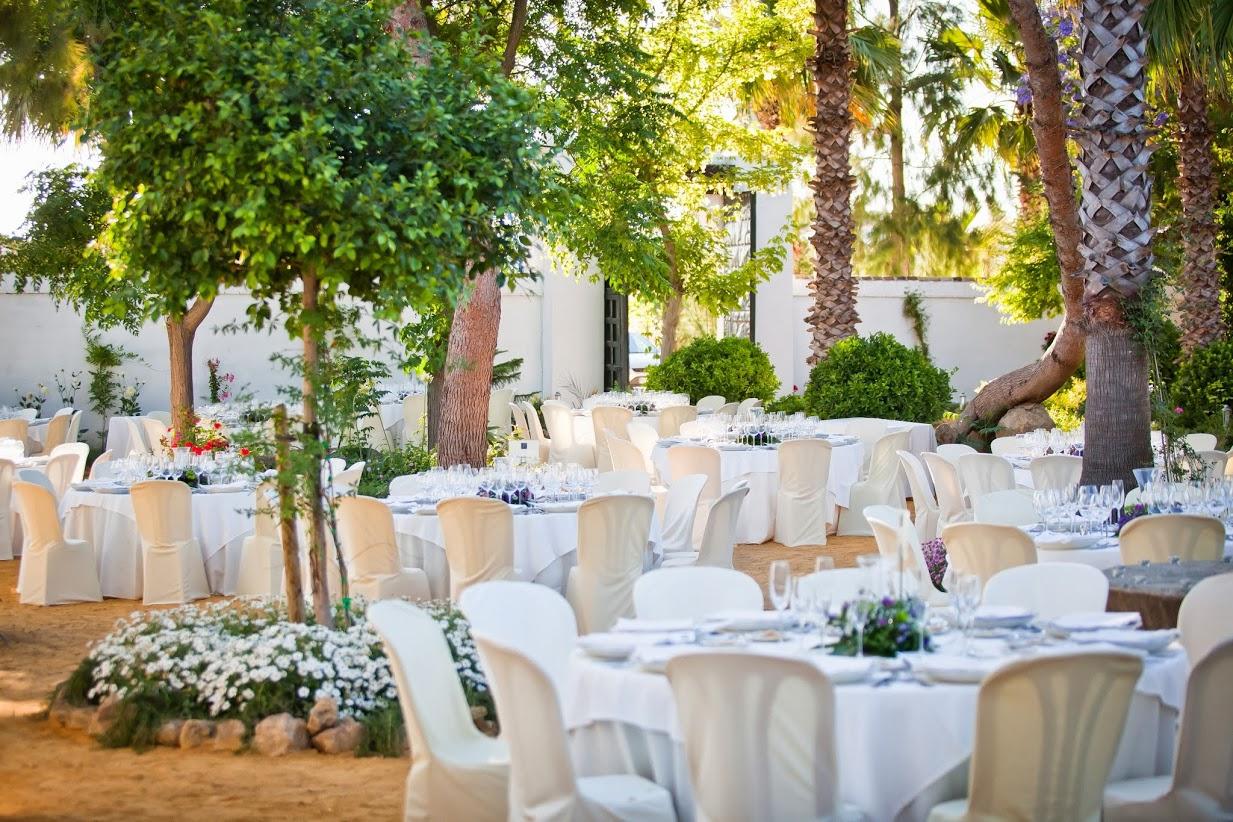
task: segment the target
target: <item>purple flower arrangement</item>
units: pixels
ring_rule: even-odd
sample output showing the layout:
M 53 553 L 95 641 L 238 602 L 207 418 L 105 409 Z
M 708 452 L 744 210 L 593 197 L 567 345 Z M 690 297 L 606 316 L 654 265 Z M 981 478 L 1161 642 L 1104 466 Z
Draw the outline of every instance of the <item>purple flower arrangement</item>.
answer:
M 1118 514 L 1115 530 L 1115 534 L 1120 534 L 1121 529 L 1132 520 L 1149 513 L 1146 506 L 1142 504 L 1126 505 Z
M 923 542 L 922 549 L 932 583 L 940 591 L 945 591 L 943 581 L 948 565 L 946 550 L 942 539 L 939 537 Z
M 861 652 L 867 656 L 895 657 L 899 652 L 930 651 L 934 648 L 922 620 L 925 610 L 924 602 L 916 598 L 896 599 L 888 596 L 874 601 L 852 601 L 844 604 L 839 615 L 830 621 L 843 632 L 834 649 L 834 654 L 854 656 Z M 855 608 L 863 618 L 863 633 L 857 630 L 851 614 Z
M 502 485 L 494 487 L 481 486 L 478 490 L 477 496 L 501 500 L 512 505 L 530 505 L 533 499 L 530 487 L 524 484 L 519 486 L 507 485 Z

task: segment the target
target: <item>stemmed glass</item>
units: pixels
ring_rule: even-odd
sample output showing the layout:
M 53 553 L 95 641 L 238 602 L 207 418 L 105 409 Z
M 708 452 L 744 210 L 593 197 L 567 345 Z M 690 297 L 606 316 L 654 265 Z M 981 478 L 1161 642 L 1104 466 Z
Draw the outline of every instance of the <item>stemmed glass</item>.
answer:
M 962 638 L 962 655 L 967 655 L 969 651 L 970 633 L 975 611 L 981 598 L 981 579 L 976 575 L 956 570 L 952 567 L 948 569 L 945 584 L 947 590 L 951 595 L 951 602 L 955 609 Z
M 769 567 L 768 594 L 772 604 L 780 616 L 780 625 L 784 623 L 785 611 L 791 606 L 792 581 L 791 566 L 787 560 L 774 560 Z
M 857 636 L 857 657 L 864 657 L 864 636 L 867 620 L 872 610 L 874 603 L 873 594 L 867 589 L 862 588 L 855 599 L 847 604 L 845 615 L 846 628 L 850 632 L 855 632 Z
M 1082 533 L 1086 535 L 1089 531 L 1092 509 L 1099 506 L 1099 487 L 1092 485 L 1079 486 L 1077 499 L 1079 516 L 1082 524 Z

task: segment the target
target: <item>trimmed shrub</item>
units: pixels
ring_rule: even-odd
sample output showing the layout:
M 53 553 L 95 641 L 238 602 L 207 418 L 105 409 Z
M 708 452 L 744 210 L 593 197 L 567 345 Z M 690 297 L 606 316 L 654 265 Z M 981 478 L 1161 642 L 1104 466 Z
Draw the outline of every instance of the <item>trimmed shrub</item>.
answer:
M 1179 421 L 1186 428 L 1194 430 L 1212 417 L 1220 414 L 1224 405 L 1233 405 L 1233 341 L 1222 340 L 1196 350 L 1187 358 L 1182 361 L 1173 385 L 1172 397 L 1174 404 L 1182 409 Z
M 648 368 L 646 386 L 649 390 L 666 391 L 687 394 L 692 404 L 709 395 L 720 395 L 732 402 L 754 397 L 766 402 L 771 400 L 780 385 L 772 365 L 764 350 L 748 339 L 732 337 L 720 339 L 704 337 L 695 340 L 667 357 L 662 363 Z
M 951 398 L 950 373 L 933 365 L 921 351 L 903 345 L 888 333 L 877 333 L 869 337 L 852 337 L 836 343 L 824 358 L 813 367 L 804 397 L 808 412 L 823 419 L 850 417 L 872 417 L 931 423 L 940 419 Z
M 807 409 L 804 396 L 797 394 L 788 394 L 771 401 L 764 403 L 764 409 L 768 412 L 780 412 L 786 414 L 792 414 L 798 412 L 805 412 Z

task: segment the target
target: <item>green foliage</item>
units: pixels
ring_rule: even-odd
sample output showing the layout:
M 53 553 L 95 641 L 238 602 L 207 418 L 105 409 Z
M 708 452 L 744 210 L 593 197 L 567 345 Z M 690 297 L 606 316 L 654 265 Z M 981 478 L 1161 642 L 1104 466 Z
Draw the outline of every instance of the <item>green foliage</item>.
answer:
M 388 496 L 390 481 L 398 476 L 423 472 L 433 467 L 436 463 L 435 452 L 414 444 L 408 444 L 401 448 L 389 451 L 377 450 L 356 444 L 339 448 L 332 454 L 345 459 L 350 465 L 362 460 L 366 463 L 362 478 L 357 488 L 357 493 L 362 496 L 381 497 Z
M 518 381 L 521 376 L 521 370 L 524 360 L 520 356 L 497 362 L 494 357 L 491 385 L 493 389 L 504 387 Z M 494 354 L 498 356 L 506 352 L 499 349 Z
M 925 356 L 929 357 L 929 350 L 927 340 L 927 332 L 929 317 L 924 305 L 924 298 L 921 291 L 914 289 L 907 289 L 904 294 L 902 308 L 903 315 L 911 324 L 918 341 L 918 348 Z
M 766 402 L 770 401 L 778 387 L 779 383 L 768 356 L 756 343 L 744 338 L 731 337 L 718 340 L 709 336 L 695 340 L 667 357 L 663 362 L 648 369 L 646 387 L 651 390 L 671 391 L 689 395 L 692 404 L 706 395 L 721 395 L 733 401 L 756 397 Z
M 793 414 L 799 412 L 807 412 L 806 402 L 804 396 L 799 394 L 787 394 L 765 403 L 763 406 L 766 411 L 772 413 L 777 412 L 787 414 Z
M 830 618 L 830 624 L 840 632 L 840 638 L 832 652 L 839 655 L 855 656 L 861 653 L 868 656 L 895 657 L 899 652 L 932 651 L 932 643 L 924 623 L 925 604 L 917 598 L 895 599 L 887 597 L 876 601 L 855 600 L 843 603 L 839 614 Z M 855 627 L 857 622 L 863 622 L 863 630 L 858 632 Z
M 1061 273 L 1047 211 L 1043 210 L 1033 218 L 1019 221 L 1003 240 L 1003 264 L 978 277 L 979 284 L 987 290 L 981 300 L 992 305 L 1010 322 L 1024 323 L 1045 317 L 1059 316 L 1063 311 L 1063 303 L 1059 285 Z
M 1224 405 L 1233 406 L 1233 341 L 1222 340 L 1198 349 L 1182 362 L 1172 387 L 1172 402 L 1181 409 L 1180 423 L 1194 431 L 1207 418 L 1221 414 Z
M 1075 430 L 1083 421 L 1086 405 L 1086 381 L 1078 376 L 1072 376 L 1068 381 L 1043 403 L 1057 427 L 1065 431 Z
M 950 401 L 951 387 L 948 372 L 934 366 L 922 352 L 905 346 L 888 333 L 876 333 L 869 337 L 852 337 L 840 341 L 813 367 L 804 396 L 809 412 L 823 419 L 864 416 L 920 422 L 933 422 L 939 419 Z
M 105 420 L 120 409 L 124 396 L 124 388 L 119 370 L 125 362 L 136 360 L 137 356 L 116 343 L 104 343 L 97 334 L 88 334 L 85 339 L 85 358 L 88 368 L 89 377 L 87 386 L 90 408 Z

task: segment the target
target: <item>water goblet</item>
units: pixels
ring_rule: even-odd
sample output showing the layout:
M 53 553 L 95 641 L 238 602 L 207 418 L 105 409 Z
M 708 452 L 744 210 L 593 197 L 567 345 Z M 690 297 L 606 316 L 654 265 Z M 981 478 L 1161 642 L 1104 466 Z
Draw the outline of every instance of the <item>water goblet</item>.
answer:
M 771 563 L 769 568 L 768 591 L 771 602 L 783 621 L 784 612 L 791 606 L 792 576 L 790 563 L 786 560 L 776 560 Z

